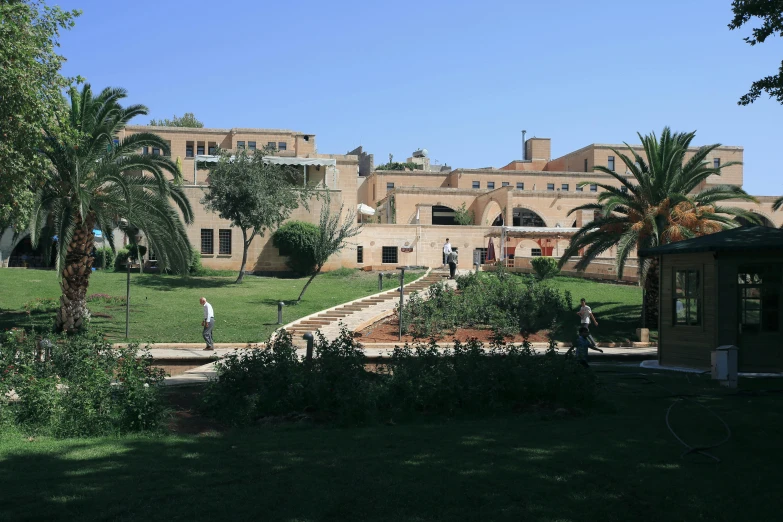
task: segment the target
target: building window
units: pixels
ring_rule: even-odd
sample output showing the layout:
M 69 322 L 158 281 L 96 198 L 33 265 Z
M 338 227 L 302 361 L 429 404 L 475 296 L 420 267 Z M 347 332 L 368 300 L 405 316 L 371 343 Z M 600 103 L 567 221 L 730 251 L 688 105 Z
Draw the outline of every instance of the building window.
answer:
M 191 158 L 194 156 L 194 152 L 193 145 L 191 144 L 187 144 L 186 147 L 186 152 L 185 154 L 186 158 Z
M 153 261 L 157 261 L 157 256 L 154 250 L 150 247 L 147 253 L 148 261 L 153 262 Z
M 532 248 L 531 251 L 531 257 L 541 257 L 542 255 L 542 249 L 540 248 Z
M 382 246 L 382 263 L 387 264 L 394 264 L 398 263 L 398 247 L 392 246 Z
M 213 235 L 213 229 L 201 229 L 201 254 L 214 254 Z
M 278 145 L 278 150 L 283 151 L 287 150 L 287 143 L 285 142 L 279 142 Z
M 226 255 L 230 255 L 232 252 L 232 233 L 231 229 L 220 229 L 219 232 L 219 254 Z
M 517 182 L 516 185 L 516 189 L 519 190 L 524 190 L 524 182 Z
M 561 186 L 561 190 L 564 191 L 569 191 L 569 184 L 562 184 Z
M 387 192 L 389 190 L 393 190 L 395 187 L 394 183 L 392 182 L 387 182 L 386 185 Z
M 274 142 L 268 142 L 267 144 L 267 148 L 272 149 L 276 149 L 276 143 Z
M 597 185 L 595 184 L 591 184 L 590 187 L 590 192 L 597 192 Z
M 149 153 L 149 147 L 144 145 L 142 153 L 144 155 L 148 155 Z
M 210 155 L 215 155 L 217 151 L 217 146 L 213 144 L 210 144 L 208 151 Z
M 626 194 L 628 192 L 628 188 L 624 185 L 620 187 L 620 189 L 623 194 Z
M 510 184 L 509 182 L 502 182 L 502 187 L 506 187 L 511 185 Z
M 740 321 L 743 332 L 758 332 L 759 330 L 767 332 L 779 332 L 780 302 L 780 273 L 779 268 L 773 266 L 766 270 L 762 267 L 740 267 L 738 278 L 740 293 Z
M 198 145 L 197 148 L 197 154 L 200 155 L 204 155 L 205 153 L 205 146 L 203 145 Z
M 477 248 L 473 251 L 479 253 L 479 263 L 483 265 L 484 264 L 486 264 L 486 260 L 488 249 L 486 248 Z
M 550 191 L 554 191 L 555 189 L 555 184 L 553 183 L 548 183 L 547 186 L 547 190 Z
M 357 246 L 357 264 L 363 264 L 363 246 Z
M 715 169 L 719 169 L 721 164 L 720 162 L 720 158 L 714 158 L 713 161 L 713 168 Z
M 152 155 L 160 155 L 160 148 L 154 147 L 152 149 Z
M 480 189 L 480 181 L 473 181 L 472 184 L 472 188 L 475 189 Z
M 673 323 L 676 325 L 700 325 L 700 275 L 698 270 L 677 270 L 675 272 L 673 296 L 674 301 L 673 305 L 674 319 Z
M 608 156 L 607 168 L 612 171 L 616 170 L 615 169 L 615 160 L 614 156 Z
M 494 189 L 495 187 L 495 182 L 487 182 L 487 189 Z
M 246 149 L 245 148 L 245 141 L 238 141 L 237 144 L 237 149 L 240 150 Z
M 584 172 L 588 172 L 588 159 L 584 159 Z
M 583 192 L 583 186 L 578 185 L 575 187 L 575 191 L 578 192 Z
M 252 151 L 255 151 L 257 147 L 256 146 L 256 142 L 254 141 L 248 141 L 248 149 Z

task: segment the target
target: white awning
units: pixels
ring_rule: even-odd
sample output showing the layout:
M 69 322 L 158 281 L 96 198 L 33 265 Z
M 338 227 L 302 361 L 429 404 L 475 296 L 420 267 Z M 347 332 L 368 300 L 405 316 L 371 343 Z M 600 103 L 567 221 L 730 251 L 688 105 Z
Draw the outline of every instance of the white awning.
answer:
M 357 211 L 361 214 L 370 216 L 375 215 L 375 209 L 364 204 L 358 204 L 357 207 Z
M 266 156 L 262 159 L 265 163 L 283 165 L 327 166 L 336 166 L 336 160 L 329 158 L 306 158 L 292 157 Z M 217 163 L 219 160 L 219 156 L 211 155 L 197 155 L 195 158 L 196 163 Z

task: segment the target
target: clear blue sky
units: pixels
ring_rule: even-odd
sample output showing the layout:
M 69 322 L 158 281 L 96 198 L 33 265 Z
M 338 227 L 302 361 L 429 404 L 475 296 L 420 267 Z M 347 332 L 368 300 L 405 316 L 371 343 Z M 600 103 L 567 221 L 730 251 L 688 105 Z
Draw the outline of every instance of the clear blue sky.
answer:
M 718 143 L 745 146 L 745 189 L 756 195 L 783 195 L 783 148 L 781 141 L 782 106 L 766 98 L 747 108 L 735 104 L 754 80 L 775 72 L 783 58 L 783 41 L 774 38 L 753 49 L 741 39 L 750 31 L 729 31 L 730 0 L 663 0 L 648 2 L 622 0 L 474 1 L 232 1 L 147 1 L 67 0 L 60 7 L 84 10 L 74 29 L 62 37 L 62 52 L 68 59 L 64 73 L 84 76 L 94 87 L 119 86 L 129 90 L 129 102 L 146 104 L 155 119 L 191 111 L 209 127 L 251 127 L 284 128 L 316 134 L 319 153 L 344 153 L 361 144 L 382 163 L 390 154 L 402 161 L 417 147 L 428 147 L 431 158 L 458 168 L 498 167 L 520 157 L 521 128 L 530 136 L 551 137 L 553 158 L 592 143 L 638 142 L 636 132 L 658 131 L 667 124 L 676 130 L 697 130 L 696 144 Z

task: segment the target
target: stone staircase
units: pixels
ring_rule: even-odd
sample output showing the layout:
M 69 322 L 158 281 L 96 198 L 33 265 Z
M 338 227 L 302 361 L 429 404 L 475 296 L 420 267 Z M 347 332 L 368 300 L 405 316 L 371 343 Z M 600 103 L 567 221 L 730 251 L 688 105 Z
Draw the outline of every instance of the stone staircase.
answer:
M 395 304 L 399 303 L 399 287 L 380 294 L 357 300 L 327 311 L 322 312 L 296 322 L 285 328 L 296 340 L 301 339 L 304 334 L 308 332 L 314 333 L 319 330 L 323 332 L 328 331 L 333 334 L 337 329 L 341 321 L 349 325 L 358 321 L 350 321 L 351 318 L 371 319 L 370 315 L 377 315 L 387 310 L 393 309 Z M 446 281 L 448 277 L 448 271 L 434 270 L 425 276 L 404 287 L 404 294 L 406 299 L 411 294 L 418 291 L 420 292 L 441 281 Z

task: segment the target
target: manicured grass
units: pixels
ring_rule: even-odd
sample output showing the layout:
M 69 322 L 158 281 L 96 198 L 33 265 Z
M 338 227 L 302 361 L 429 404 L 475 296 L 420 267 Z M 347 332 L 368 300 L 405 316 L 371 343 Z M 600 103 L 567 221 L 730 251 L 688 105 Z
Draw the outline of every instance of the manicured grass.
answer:
M 642 289 L 638 286 L 602 283 L 577 278 L 563 277 L 552 278 L 552 284 L 562 290 L 567 290 L 571 292 L 575 309 L 573 314 L 561 321 L 561 328 L 557 335 L 558 340 L 573 341 L 579 326 L 579 319 L 576 312 L 579 308 L 581 298 L 585 298 L 599 323 L 598 327 L 590 326 L 591 334 L 599 341 L 612 341 L 635 340 L 635 330 L 641 325 L 642 299 Z M 653 337 L 657 337 L 657 332 L 650 332 Z
M 741 394 L 717 386 L 705 376 L 655 373 L 629 366 L 594 366 L 605 388 L 603 405 L 590 414 L 559 416 L 549 413 L 531 413 L 484 419 L 433 420 L 355 428 L 292 426 L 258 428 L 212 435 L 108 438 L 59 441 L 28 437 L 7 430 L 0 437 L 0 520 L 237 520 L 300 521 L 489 520 L 586 521 L 778 520 L 783 503 L 775 486 L 783 459 L 778 440 L 783 427 L 779 396 L 773 393 Z M 699 455 L 680 456 L 682 449 L 664 425 L 665 410 L 674 400 L 668 391 L 687 394 L 713 409 L 732 427 L 733 438 L 713 453 L 723 461 L 718 463 Z M 703 409 L 682 402 L 672 412 L 671 421 L 680 436 L 696 445 L 722 439 L 722 426 Z M 773 381 L 741 381 L 741 386 L 759 389 L 781 387 Z M 654 380 L 660 387 L 640 378 L 640 372 Z
M 216 277 L 184 277 L 131 273 L 130 337 L 141 341 L 164 342 L 201 342 L 201 322 L 204 310 L 199 304 L 199 298 L 204 295 L 214 307 L 216 319 L 214 338 L 216 342 L 256 342 L 265 340 L 276 327 L 278 301 L 288 302 L 283 315 L 285 323 L 357 298 L 377 292 L 378 274 L 355 271 L 338 271 L 319 275 L 310 286 L 301 303 L 294 303 L 305 282 L 302 278 L 279 278 L 246 276 L 242 285 L 233 284 L 237 274 L 232 273 Z M 24 304 L 39 298 L 59 299 L 59 283 L 54 271 L 0 269 L 0 330 L 13 327 L 46 329 L 53 323 L 54 311 L 25 313 Z M 115 340 L 125 337 L 125 303 L 98 300 L 88 303 L 93 316 L 92 324 Z M 124 298 L 126 291 L 126 274 L 107 271 L 96 271 L 91 275 L 88 295 L 101 294 Z M 384 287 L 388 289 L 398 287 L 399 276 L 384 279 Z M 406 283 L 420 277 L 423 272 L 406 272 Z

